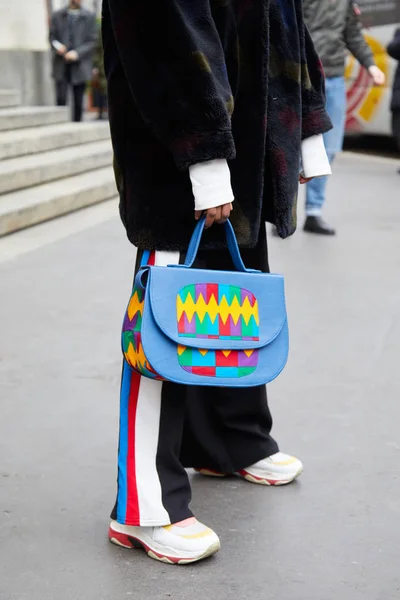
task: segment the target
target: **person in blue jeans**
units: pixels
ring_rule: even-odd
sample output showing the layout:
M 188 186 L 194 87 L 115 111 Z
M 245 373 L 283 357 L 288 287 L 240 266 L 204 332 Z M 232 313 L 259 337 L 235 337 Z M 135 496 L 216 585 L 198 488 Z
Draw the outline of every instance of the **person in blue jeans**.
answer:
M 326 107 L 334 128 L 323 135 L 323 139 L 329 160 L 332 164 L 336 154 L 342 150 L 346 117 L 346 94 L 344 74 L 347 51 L 351 52 L 363 67 L 367 69 L 374 85 L 383 85 L 385 81 L 384 73 L 375 65 L 372 52 L 363 36 L 358 5 L 350 0 L 304 0 L 304 17 L 317 51 L 321 59 L 326 76 Z M 312 233 L 327 235 L 334 235 L 336 231 L 324 221 L 321 216 L 326 197 L 327 177 L 313 178 L 307 183 L 306 200 L 306 219 L 303 230 Z

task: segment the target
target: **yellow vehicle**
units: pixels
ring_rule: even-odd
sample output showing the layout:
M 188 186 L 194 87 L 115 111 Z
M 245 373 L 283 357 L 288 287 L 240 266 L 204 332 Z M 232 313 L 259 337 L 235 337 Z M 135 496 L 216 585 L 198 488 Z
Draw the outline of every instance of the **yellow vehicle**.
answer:
M 359 0 L 358 4 L 361 14 L 361 19 L 365 29 L 365 37 L 374 52 L 376 63 L 386 75 L 386 85 L 381 88 L 373 87 L 369 75 L 353 57 L 349 58 L 346 69 L 347 91 L 347 100 L 348 104 L 347 113 L 346 131 L 372 134 L 391 135 L 391 120 L 390 103 L 393 79 L 397 64 L 387 55 L 386 48 L 392 39 L 396 30 L 400 25 L 400 0 Z M 396 132 L 396 137 L 400 136 L 400 132 Z

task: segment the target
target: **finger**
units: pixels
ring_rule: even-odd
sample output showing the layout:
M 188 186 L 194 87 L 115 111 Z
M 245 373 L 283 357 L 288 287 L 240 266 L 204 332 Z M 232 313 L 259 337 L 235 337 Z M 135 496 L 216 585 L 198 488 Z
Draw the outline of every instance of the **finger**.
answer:
M 195 219 L 198 220 L 200 219 L 203 214 L 203 211 L 199 210 L 196 210 L 195 213 Z
M 212 226 L 215 220 L 217 210 L 215 209 L 217 208 L 207 209 L 206 216 L 205 227 L 206 229 Z
M 226 222 L 226 221 L 229 217 L 230 211 L 230 204 L 225 204 L 220 207 L 220 216 L 218 220 L 217 221 L 218 224 L 222 224 Z
M 232 208 L 233 208 L 231 203 L 227 204 L 225 204 L 222 208 L 222 215 L 225 221 L 226 220 L 230 217 L 230 215 Z
M 222 215 L 222 208 L 223 207 L 220 206 L 216 207 L 216 210 L 215 223 L 221 223 Z

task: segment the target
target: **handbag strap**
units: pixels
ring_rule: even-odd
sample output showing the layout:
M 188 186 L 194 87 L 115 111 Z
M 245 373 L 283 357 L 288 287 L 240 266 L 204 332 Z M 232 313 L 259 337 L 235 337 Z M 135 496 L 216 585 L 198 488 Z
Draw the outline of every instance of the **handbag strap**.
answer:
M 229 220 L 227 220 L 224 224 L 226 239 L 229 251 L 233 261 L 236 270 L 249 273 L 260 272 L 253 269 L 247 269 L 244 264 L 242 259 L 233 228 Z M 183 266 L 189 268 L 191 268 L 196 258 L 204 228 L 206 218 L 204 215 L 198 222 L 193 233 L 187 252 L 185 262 Z

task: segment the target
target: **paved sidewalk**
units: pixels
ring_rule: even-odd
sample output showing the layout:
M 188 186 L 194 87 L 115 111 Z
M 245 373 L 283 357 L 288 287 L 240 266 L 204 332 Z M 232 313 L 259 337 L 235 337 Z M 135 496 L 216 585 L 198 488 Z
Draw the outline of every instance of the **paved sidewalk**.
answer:
M 29 252 L 31 233 L 19 234 L 24 253 L 17 256 L 15 238 L 1 243 L 0 252 L 12 248 L 11 257 L 0 264 L 1 298 L 0 329 L 0 600 L 265 600 L 398 600 L 400 592 L 400 432 L 400 179 L 395 162 L 346 154 L 337 161 L 325 218 L 339 229 L 336 238 L 313 237 L 300 231 L 291 240 L 270 239 L 271 266 L 286 275 L 291 335 L 291 357 L 286 371 L 270 387 L 270 399 L 275 421 L 274 433 L 285 452 L 297 454 L 305 463 L 305 473 L 296 484 L 283 488 L 263 488 L 236 480 L 216 481 L 193 475 L 193 510 L 221 535 L 222 551 L 207 562 L 187 567 L 173 567 L 152 561 L 139 551 L 120 550 L 107 542 L 107 519 L 115 494 L 120 346 L 119 331 L 130 288 L 134 255 L 117 218 L 107 218 L 50 244 L 50 231 L 59 231 L 60 223 L 45 225 L 42 248 L 37 236 Z

